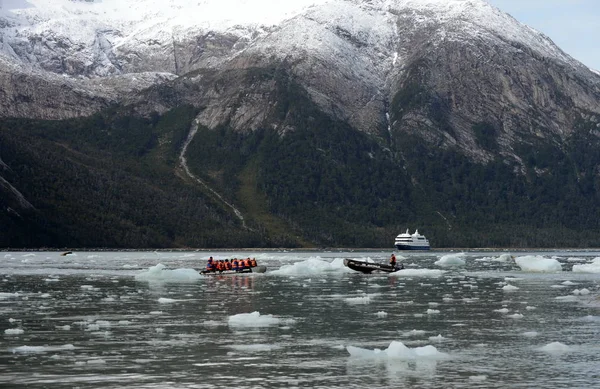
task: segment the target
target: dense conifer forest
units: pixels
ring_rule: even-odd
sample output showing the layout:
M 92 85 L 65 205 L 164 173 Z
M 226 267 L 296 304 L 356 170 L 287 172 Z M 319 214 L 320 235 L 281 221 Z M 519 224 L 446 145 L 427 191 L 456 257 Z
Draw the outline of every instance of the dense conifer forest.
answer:
M 419 137 L 400 133 L 393 144 L 359 131 L 320 112 L 299 86 L 277 73 L 279 89 L 279 114 L 293 130 L 283 133 L 268 127 L 240 134 L 224 125 L 212 130 L 201 126 L 188 148 L 187 157 L 191 171 L 243 213 L 246 226 L 206 188 L 183 174 L 178 157 L 198 109 L 183 105 L 164 114 L 141 117 L 131 108 L 113 108 L 86 118 L 57 121 L 13 119 L 0 121 L 0 175 L 32 205 L 24 208 L 8 185 L 0 185 L 1 224 L 0 247 L 188 248 L 245 247 L 382 247 L 392 249 L 394 236 L 408 228 L 419 228 L 435 247 L 600 247 L 600 216 L 599 180 L 595 167 L 600 159 L 600 149 L 592 128 L 581 127 L 568 142 L 534 138 L 515 149 L 524 165 L 509 163 L 499 155 L 489 163 L 476 162 L 452 149 L 432 148 Z M 493 152 L 497 147 L 494 125 L 482 122 L 473 128 L 480 146 Z M 419 92 L 418 88 L 398 97 L 406 107 Z

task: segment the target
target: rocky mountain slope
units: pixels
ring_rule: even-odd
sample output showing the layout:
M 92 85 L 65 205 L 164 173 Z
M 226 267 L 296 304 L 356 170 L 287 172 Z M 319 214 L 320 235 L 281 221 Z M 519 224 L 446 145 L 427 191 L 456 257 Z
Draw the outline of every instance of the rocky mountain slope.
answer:
M 546 37 L 481 0 L 307 0 L 291 2 L 227 0 L 139 1 L 4 0 L 0 13 L 0 117 L 51 119 L 82 118 L 116 105 L 130 107 L 118 113 L 124 121 L 147 120 L 148 133 L 135 139 L 152 165 L 164 164 L 193 186 L 216 207 L 244 213 L 250 224 L 233 224 L 253 241 L 265 241 L 275 231 L 289 231 L 298 244 L 385 244 L 386 240 L 373 237 L 380 231 L 390 234 L 410 221 L 428 226 L 439 242 L 455 243 L 464 227 L 480 239 L 479 227 L 498 224 L 496 244 L 532 244 L 537 231 L 563 225 L 563 236 L 578 234 L 576 216 L 600 211 L 586 204 L 598 195 L 600 160 L 594 159 L 600 127 L 600 76 L 563 52 Z M 102 130 L 83 120 L 100 133 L 82 138 L 52 130 L 46 135 L 52 142 L 94 150 L 105 145 L 118 130 Z M 188 106 L 198 115 L 180 126 L 190 134 L 183 135 L 156 124 L 160 117 Z M 543 208 L 545 203 L 563 204 L 575 201 L 578 205 L 565 220 L 559 211 Z M 515 242 L 509 228 L 515 222 L 534 232 L 523 241 Z M 560 178 L 574 186 L 557 190 L 555 196 L 546 192 Z M 167 143 L 183 152 L 177 159 L 164 157 Z M 578 151 L 588 151 L 583 159 L 574 154 Z M 177 168 L 186 160 L 190 169 Z M 585 221 L 586 229 L 599 227 Z M 329 230 L 344 229 L 337 235 Z

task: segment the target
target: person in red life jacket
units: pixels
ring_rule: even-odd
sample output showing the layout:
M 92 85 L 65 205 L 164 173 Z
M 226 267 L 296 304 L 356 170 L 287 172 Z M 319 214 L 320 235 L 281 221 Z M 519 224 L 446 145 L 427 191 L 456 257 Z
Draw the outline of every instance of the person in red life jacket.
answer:
M 250 265 L 251 267 L 255 267 L 257 266 L 257 262 L 255 258 L 252 258 L 250 261 Z
M 225 271 L 224 264 L 223 260 L 219 260 L 217 263 L 217 271 L 222 272 L 224 269 Z
M 213 259 L 213 257 L 210 257 L 207 262 L 206 269 L 206 271 L 211 272 L 215 271 L 215 265 Z
M 230 261 L 228 260 L 230 259 L 226 259 L 225 262 L 225 270 L 232 270 L 232 265 Z
M 241 259 L 238 262 L 238 270 L 242 271 L 245 267 L 245 260 Z
M 238 258 L 234 258 L 232 261 L 232 270 L 233 270 L 237 271 L 239 268 L 239 263 L 237 259 Z
M 395 268 L 396 266 L 396 262 L 397 264 L 396 258 L 394 254 L 392 254 L 390 259 L 389 262 L 391 266 Z

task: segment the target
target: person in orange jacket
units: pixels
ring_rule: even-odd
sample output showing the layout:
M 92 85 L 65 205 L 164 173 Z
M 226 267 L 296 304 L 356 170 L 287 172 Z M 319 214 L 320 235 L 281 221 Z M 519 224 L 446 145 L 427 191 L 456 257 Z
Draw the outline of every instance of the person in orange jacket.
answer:
M 255 267 L 257 266 L 257 262 L 255 258 L 252 258 L 250 262 L 251 267 Z
M 237 271 L 239 268 L 239 263 L 237 259 L 238 258 L 234 258 L 232 261 L 232 270 L 233 270 Z
M 215 271 L 215 264 L 213 260 L 213 257 L 210 257 L 207 262 L 206 269 L 206 271 L 211 272 Z

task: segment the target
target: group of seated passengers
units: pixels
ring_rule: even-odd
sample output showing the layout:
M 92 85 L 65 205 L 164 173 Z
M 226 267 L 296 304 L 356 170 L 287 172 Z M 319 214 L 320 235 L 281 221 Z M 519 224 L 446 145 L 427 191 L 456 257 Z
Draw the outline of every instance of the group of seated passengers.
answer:
M 208 260 L 206 267 L 206 271 L 211 272 L 219 272 L 229 270 L 239 271 L 247 268 L 256 267 L 257 263 L 255 258 L 239 259 L 235 258 L 229 261 L 229 259 L 221 260 L 214 260 L 211 256 Z

